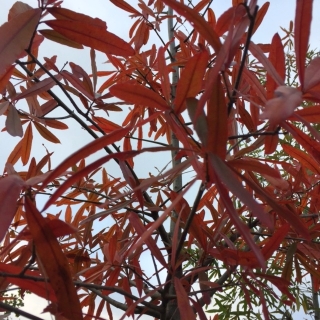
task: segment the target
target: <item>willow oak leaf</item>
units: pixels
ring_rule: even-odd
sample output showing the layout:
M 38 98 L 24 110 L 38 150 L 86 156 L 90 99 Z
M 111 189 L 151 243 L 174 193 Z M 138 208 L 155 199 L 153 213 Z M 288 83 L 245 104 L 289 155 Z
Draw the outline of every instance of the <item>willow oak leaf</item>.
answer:
M 275 97 L 267 101 L 260 116 L 260 120 L 269 120 L 269 129 L 275 129 L 280 123 L 288 118 L 293 114 L 295 109 L 302 103 L 302 92 L 294 88 L 286 86 L 279 86 L 274 93 Z

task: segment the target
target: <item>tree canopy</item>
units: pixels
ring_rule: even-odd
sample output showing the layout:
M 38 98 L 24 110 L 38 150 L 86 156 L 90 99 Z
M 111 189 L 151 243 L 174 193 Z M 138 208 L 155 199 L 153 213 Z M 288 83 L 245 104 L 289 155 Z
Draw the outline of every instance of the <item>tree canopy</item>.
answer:
M 254 0 L 231 0 L 229 9 L 219 16 L 215 14 L 213 0 L 191 1 L 161 0 L 138 1 L 109 0 L 115 7 L 124 11 L 132 23 L 127 38 L 108 27 L 108 22 L 70 9 L 60 0 L 38 0 L 38 7 L 19 1 L 8 11 L 8 21 L 0 26 L 0 113 L 3 125 L 0 144 L 10 150 L 0 182 L 0 238 L 2 242 L 0 268 L 1 310 L 18 314 L 30 319 L 41 319 L 18 308 L 27 291 L 47 300 L 49 305 L 43 310 L 59 319 L 114 319 L 120 309 L 122 316 L 161 319 L 273 319 L 289 317 L 292 311 L 302 309 L 319 317 L 318 297 L 320 274 L 319 270 L 320 144 L 320 57 L 309 45 L 313 0 L 297 0 L 295 14 L 288 28 L 283 25 L 281 36 L 277 32 L 269 43 L 256 43 L 251 39 L 262 24 L 271 3 Z M 59 153 L 59 145 L 80 145 L 75 150 Z M 52 56 L 44 56 L 41 49 L 54 42 Z M 11 298 L 6 294 L 13 288 L 21 289 Z M 309 295 L 303 290 L 310 276 Z M 79 55 L 86 64 L 75 62 Z

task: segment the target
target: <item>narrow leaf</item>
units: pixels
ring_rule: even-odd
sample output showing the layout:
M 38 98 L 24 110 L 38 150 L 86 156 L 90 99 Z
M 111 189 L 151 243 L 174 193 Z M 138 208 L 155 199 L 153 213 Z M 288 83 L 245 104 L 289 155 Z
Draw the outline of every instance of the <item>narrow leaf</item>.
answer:
M 75 287 L 73 283 L 68 262 L 60 247 L 60 246 L 52 231 L 44 219 L 29 198 L 26 196 L 25 203 L 25 213 L 29 229 L 32 235 L 38 258 L 40 259 L 56 295 L 58 304 L 58 309 L 66 318 L 78 320 L 83 319 L 79 299 L 77 295 Z
M 189 301 L 189 299 L 185 289 L 182 284 L 180 279 L 176 277 L 174 279 L 174 285 L 177 295 L 178 306 L 180 314 L 182 319 L 194 320 L 196 319 L 196 315 L 194 313 Z
M 257 58 L 259 62 L 263 65 L 267 72 L 274 80 L 277 84 L 277 86 L 280 86 L 284 84 L 284 82 L 281 78 L 276 70 L 269 60 L 267 58 L 260 47 L 252 42 L 251 41 L 249 48 L 250 52 Z
M 127 57 L 135 54 L 134 49 L 126 42 L 117 36 L 112 33 L 108 32 L 105 28 L 95 25 L 79 21 L 57 20 L 51 20 L 45 22 L 47 25 L 64 36 L 76 42 L 92 48 L 105 53 Z
M 271 220 L 269 216 L 265 213 L 262 205 L 258 203 L 253 199 L 251 195 L 242 185 L 237 179 L 237 178 L 225 163 L 221 159 L 214 155 L 210 155 L 210 161 L 214 169 L 216 174 L 219 178 L 225 185 L 231 193 L 232 193 L 236 196 L 244 203 L 249 207 L 252 212 L 252 214 L 256 216 L 262 223 L 271 228 L 273 225 Z
M 28 125 L 23 138 L 22 141 L 21 156 L 21 160 L 24 166 L 29 161 L 31 150 L 32 142 L 33 138 L 31 121 Z
M 301 85 L 304 89 L 305 65 L 306 55 L 308 48 L 312 16 L 312 12 L 313 0 L 296 0 L 296 9 L 294 25 L 294 37 L 295 41 L 294 43 L 296 56 L 297 66 L 298 73 Z
M 53 180 L 59 176 L 76 163 L 106 146 L 115 142 L 119 140 L 129 132 L 131 128 L 127 126 L 127 128 L 120 129 L 100 138 L 96 139 L 79 150 L 70 156 L 66 159 L 54 170 L 50 174 L 43 183 L 42 187 L 45 187 L 49 182 Z
M 110 93 L 118 98 L 123 100 L 129 103 L 141 105 L 157 109 L 164 111 L 171 110 L 164 99 L 162 99 L 160 95 L 145 87 L 144 86 L 127 83 L 121 83 L 115 85 L 110 88 Z
M 35 121 L 33 123 L 37 130 L 43 138 L 44 138 L 49 141 L 53 143 L 60 143 L 60 140 L 52 133 L 47 128 Z
M 110 0 L 110 2 L 114 4 L 116 6 L 128 12 L 136 15 L 140 15 L 140 13 L 134 8 L 125 1 L 123 0 Z
M 47 11 L 51 14 L 58 20 L 63 20 L 61 19 L 69 20 L 78 21 L 87 23 L 99 26 L 106 29 L 107 28 L 106 23 L 106 22 L 98 18 L 93 18 L 87 15 L 70 10 L 65 8 L 57 7 L 50 7 L 52 8 L 47 8 Z
M 48 29 L 44 29 L 46 30 L 39 30 L 39 34 L 40 33 L 47 39 L 66 46 L 78 49 L 83 49 L 83 48 L 82 44 L 76 42 L 71 40 L 66 37 L 62 35 L 58 32 L 54 30 Z
M 195 98 L 199 93 L 202 88 L 203 79 L 208 62 L 209 58 L 209 54 L 206 49 L 190 58 L 187 62 L 179 80 L 177 86 L 176 93 L 176 97 L 174 101 L 174 109 L 177 114 L 183 112 L 185 109 L 185 102 L 187 98 Z
M 165 260 L 156 242 L 152 237 L 152 235 L 148 236 L 150 237 L 144 238 L 144 239 L 145 244 L 148 248 L 153 256 L 154 255 L 157 260 L 165 267 L 167 265 Z M 137 233 L 138 237 L 141 238 L 145 234 L 147 230 L 136 213 L 130 212 L 129 217 L 129 219 L 130 223 Z
M 225 100 L 224 92 L 220 78 L 219 74 L 216 81 L 213 85 L 212 93 L 207 105 L 207 113 L 208 133 L 208 145 L 207 147 L 208 151 L 218 155 L 221 159 L 225 159 L 226 153 L 226 149 L 228 134 L 228 121 L 227 108 Z
M 268 10 L 270 3 L 269 1 L 268 1 L 264 3 L 258 11 L 256 16 L 254 26 L 252 31 L 252 35 L 254 34 L 260 25 L 264 18 Z
M 46 91 L 50 89 L 55 85 L 56 85 L 56 81 L 61 81 L 62 76 L 60 75 L 54 75 L 54 76 L 56 80 L 54 80 L 51 78 L 47 78 L 39 82 L 34 84 L 30 87 L 15 97 L 15 100 L 21 100 L 19 99 L 30 97 Z

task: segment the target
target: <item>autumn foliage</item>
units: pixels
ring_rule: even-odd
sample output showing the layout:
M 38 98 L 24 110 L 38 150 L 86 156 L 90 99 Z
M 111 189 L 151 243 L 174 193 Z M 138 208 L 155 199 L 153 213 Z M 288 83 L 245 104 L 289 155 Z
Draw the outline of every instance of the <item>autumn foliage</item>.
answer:
M 48 300 L 49 306 L 43 311 L 53 313 L 58 319 L 112 319 L 116 309 L 122 310 L 122 316 L 147 315 L 157 319 L 230 319 L 235 309 L 227 308 L 221 297 L 230 289 L 246 319 L 256 319 L 255 312 L 270 320 L 274 306 L 294 308 L 300 301 L 293 288 L 311 274 L 313 291 L 320 290 L 319 249 L 320 225 L 317 218 L 320 205 L 320 135 L 317 125 L 320 121 L 320 58 L 308 54 L 313 0 L 297 0 L 295 16 L 283 39 L 276 33 L 270 43 L 253 43 L 252 38 L 268 12 L 268 1 L 259 7 L 258 0 L 232 1 L 231 7 L 219 17 L 215 15 L 211 1 L 152 0 L 140 1 L 138 5 L 125 0 L 109 0 L 132 18 L 129 40 L 125 41 L 108 28 L 105 21 L 69 10 L 59 0 L 39 0 L 39 9 L 19 1 L 10 8 L 7 22 L 0 27 L 0 113 L 5 121 L 1 135 L 21 137 L 10 153 L 0 183 L 0 236 L 1 240 L 0 287 L 2 293 L 13 285 Z M 56 135 L 57 130 L 64 130 L 65 139 L 73 133 L 59 113 L 65 115 L 92 137 L 92 141 L 76 151 L 61 155 L 60 164 L 51 165 L 53 145 L 65 142 Z M 91 71 L 71 61 L 73 57 L 41 56 L 40 49 L 50 42 L 73 48 L 77 54 L 90 52 Z M 162 156 L 164 166 L 138 176 L 139 167 Z M 290 40 L 295 54 L 290 63 L 296 69 L 289 72 L 286 51 Z M 36 152 L 35 136 L 40 137 L 47 150 L 46 155 Z M 96 63 L 96 52 L 104 53 L 109 69 Z M 3 310 L 19 311 L 3 300 L 0 305 Z M 111 162 L 118 168 L 115 174 L 108 169 Z M 290 81 L 290 72 L 297 74 L 297 81 Z M 162 45 L 151 42 L 157 36 Z M 163 36 L 168 28 L 172 37 Z M 116 111 L 121 112 L 123 118 L 115 117 Z

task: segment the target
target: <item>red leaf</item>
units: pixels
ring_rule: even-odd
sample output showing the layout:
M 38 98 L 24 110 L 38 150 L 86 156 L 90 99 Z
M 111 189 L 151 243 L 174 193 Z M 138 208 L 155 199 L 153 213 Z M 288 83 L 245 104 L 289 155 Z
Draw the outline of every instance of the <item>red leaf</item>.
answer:
M 83 319 L 79 300 L 72 279 L 68 262 L 61 249 L 59 244 L 45 220 L 28 197 L 25 200 L 25 205 L 26 217 L 29 229 L 32 235 L 38 256 L 50 280 L 51 285 L 55 292 L 57 298 L 59 311 L 67 318 L 72 319 Z
M 182 319 L 194 320 L 197 318 L 196 317 L 190 304 L 188 296 L 181 282 L 181 279 L 174 277 L 174 285 L 176 292 L 179 311 Z
M 320 109 L 318 105 L 314 106 L 306 107 L 305 108 L 295 111 L 295 115 L 296 114 L 302 117 L 307 121 L 313 123 L 320 123 Z M 292 117 L 289 118 L 289 120 L 291 120 L 295 121 L 296 120 L 293 115 Z M 320 75 L 320 72 L 319 73 Z
M 289 224 L 285 224 L 279 228 L 268 241 L 262 249 L 262 252 L 266 260 L 269 260 L 274 252 L 277 250 L 282 242 L 283 239 L 287 236 L 289 229 L 290 231 L 290 226 Z
M 23 289 L 29 290 L 33 293 L 45 299 L 48 299 L 53 302 L 57 300 L 54 292 L 50 284 L 51 283 L 47 283 L 37 282 L 33 280 L 29 280 L 13 277 L 7 278 L 7 281 Z M 10 274 L 16 274 L 14 275 L 20 274 L 22 270 L 21 267 L 10 264 L 7 264 L 0 262 L 0 271 Z M 39 272 L 27 270 L 24 274 L 27 276 L 39 277 L 40 276 Z
M 286 68 L 285 65 L 285 60 L 284 49 L 282 44 L 281 39 L 278 33 L 276 33 L 273 37 L 270 48 L 269 58 L 268 58 L 277 71 L 283 81 L 284 81 L 285 77 Z M 267 74 L 267 83 L 266 81 L 267 98 L 268 100 L 274 97 L 274 92 L 278 86 L 276 82 L 274 81 L 272 76 L 268 73 Z
M 1 75 L 0 76 L 0 92 L 2 92 L 5 88 L 6 87 L 9 80 L 11 76 L 15 69 L 15 66 L 13 65 L 9 67 L 8 67 L 5 72 Z
M 187 6 L 175 0 L 163 0 L 164 3 L 174 10 L 179 14 L 183 16 L 192 23 L 197 32 L 199 32 L 204 39 L 213 47 L 216 53 L 218 53 L 221 47 L 221 43 L 220 39 L 218 35 L 198 12 L 194 11 L 194 9 Z
M 256 192 L 260 199 L 267 203 L 284 219 L 295 229 L 297 233 L 299 233 L 304 237 L 309 240 L 310 239 L 310 235 L 308 230 L 304 223 L 296 211 L 292 211 L 292 209 L 281 204 L 280 204 L 271 197 L 259 187 L 249 179 L 248 180 L 245 176 L 241 176 L 242 179 L 245 180 L 246 184 L 252 189 Z
M 297 67 L 299 77 L 301 86 L 304 88 L 305 67 L 305 63 L 306 55 L 308 48 L 310 31 L 312 16 L 312 12 L 313 0 L 296 0 L 296 9 L 294 27 L 295 51 L 296 55 Z
M 74 48 L 80 49 L 84 49 L 83 48 L 82 44 L 80 44 L 65 37 L 56 31 L 54 30 L 48 29 L 44 29 L 46 30 L 39 30 L 39 34 L 40 33 L 46 38 L 50 40 L 58 43 L 64 45 Z
M 142 238 L 143 236 L 144 242 L 150 251 L 153 256 L 166 268 L 167 264 L 155 240 L 153 239 L 151 234 L 148 234 L 148 237 L 145 237 L 145 233 L 146 234 L 148 229 L 143 225 L 140 219 L 137 215 L 136 213 L 130 212 L 129 217 L 130 222 L 132 226 L 135 230 L 137 232 L 138 238 Z
M 218 155 L 221 159 L 225 159 L 226 153 L 226 148 L 228 136 L 228 120 L 227 109 L 225 99 L 224 92 L 220 78 L 220 75 L 218 75 L 217 80 L 214 84 L 212 88 L 213 88 L 212 93 L 207 105 L 207 113 L 208 133 L 208 142 L 207 149 L 208 151 Z
M 42 80 L 39 82 L 34 84 L 30 87 L 15 97 L 15 100 L 20 100 L 20 99 L 29 97 L 46 91 L 50 89 L 55 85 L 57 84 L 56 81 L 51 78 L 47 78 L 43 80 Z M 57 81 L 61 80 L 61 75 L 54 75 L 54 76 Z
M 0 179 L 0 204 L 1 202 L 0 211 L 0 217 L 1 221 L 0 228 L 0 241 L 2 241 L 5 235 L 8 230 L 12 220 L 16 212 L 17 208 L 17 201 L 20 195 L 22 188 L 25 184 L 23 180 L 17 175 L 14 174 Z
M 166 101 L 169 102 L 171 98 L 170 99 L 171 89 L 169 75 L 168 68 L 165 61 L 165 56 L 166 48 L 162 47 L 160 47 L 158 51 L 157 62 L 158 60 L 158 76 L 160 77 L 161 81 L 161 85 L 162 93 Z
M 206 49 L 190 58 L 187 62 L 179 80 L 177 86 L 176 93 L 176 97 L 174 101 L 174 109 L 177 114 L 183 112 L 185 109 L 185 104 L 186 98 L 195 98 L 199 93 L 202 88 L 202 84 L 207 65 L 208 64 L 209 54 Z
M 83 22 L 95 25 L 106 29 L 107 27 L 106 22 L 98 18 L 93 18 L 87 15 L 75 12 L 71 10 L 65 8 L 55 7 L 50 7 L 52 8 L 47 8 L 47 11 L 51 14 L 58 20 L 62 20 L 62 19 L 66 20 L 70 20 Z
M 93 116 L 92 118 L 103 131 L 107 134 L 111 133 L 116 130 L 121 129 L 121 126 L 105 118 L 101 117 L 97 117 Z M 98 129 L 94 126 L 90 126 L 93 130 L 97 130 Z
M 65 160 L 54 170 L 50 174 L 45 180 L 42 185 L 42 188 L 46 186 L 49 182 L 53 180 L 62 174 L 76 163 L 106 146 L 107 145 L 115 142 L 119 140 L 129 132 L 131 128 L 127 127 L 113 132 L 108 135 L 104 136 L 93 141 L 70 156 Z
M 0 37 L 1 41 L 0 48 L 0 75 L 8 71 L 8 69 L 11 65 L 19 56 L 29 45 L 40 18 L 41 13 L 41 9 L 33 9 L 22 13 L 16 16 L 8 22 L 4 23 L 0 28 Z
M 259 248 L 254 241 L 250 233 L 250 229 L 240 220 L 238 212 L 235 210 L 228 193 L 227 189 L 222 185 L 221 181 L 227 183 L 227 187 L 230 188 L 230 183 L 234 183 L 236 180 L 232 175 L 230 180 L 229 172 L 225 175 L 225 167 L 229 171 L 229 168 L 223 163 L 221 159 L 214 155 L 210 155 L 210 160 L 217 176 L 215 180 L 218 191 L 230 218 L 234 225 L 248 245 L 251 249 L 260 266 L 264 269 L 266 268 L 265 260 Z M 250 195 L 249 193 L 246 199 L 250 202 L 255 202 Z M 267 218 L 260 214 L 258 215 L 266 220 Z M 243 188 L 243 187 L 239 182 L 241 189 L 247 193 Z M 236 187 L 233 185 L 231 190 L 233 193 L 233 189 Z M 270 221 L 268 223 L 270 226 Z M 255 204 L 258 206 L 258 203 Z M 258 210 L 261 211 L 261 209 Z
M 129 103 L 136 104 L 153 108 L 158 109 L 164 111 L 171 110 L 164 99 L 160 95 L 149 89 L 143 86 L 129 83 L 120 83 L 115 85 L 110 88 L 110 93 L 118 98 L 123 100 Z
M 107 31 L 103 27 L 88 23 L 84 23 L 81 21 L 57 20 L 52 20 L 44 22 L 49 26 L 64 36 L 76 42 L 92 48 L 107 54 L 112 54 L 126 57 L 135 54 L 134 49 L 126 42 L 114 34 Z
M 220 181 L 223 182 L 227 189 L 240 199 L 244 203 L 249 207 L 252 212 L 252 214 L 256 216 L 262 223 L 271 228 L 273 225 L 271 220 L 269 216 L 265 214 L 263 206 L 255 201 L 252 196 L 242 185 L 237 178 L 226 164 L 219 158 L 215 155 L 209 155 L 211 164 L 213 167 L 217 176 L 218 176 Z
M 285 85 L 283 81 L 274 67 L 271 63 L 267 58 L 260 47 L 252 42 L 250 42 L 249 50 L 258 60 L 264 67 L 269 75 L 272 77 L 277 84 L 277 86 Z

